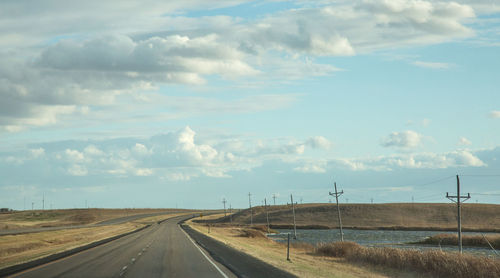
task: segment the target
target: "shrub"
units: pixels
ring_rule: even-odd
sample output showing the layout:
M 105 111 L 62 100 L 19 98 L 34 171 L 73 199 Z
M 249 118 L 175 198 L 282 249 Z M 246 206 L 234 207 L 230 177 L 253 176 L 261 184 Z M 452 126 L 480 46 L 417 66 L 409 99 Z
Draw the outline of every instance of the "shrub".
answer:
M 480 278 L 500 277 L 500 260 L 492 258 L 476 256 L 451 252 L 443 252 L 438 250 L 422 251 L 410 249 L 384 248 L 378 248 L 364 247 L 352 242 L 334 242 L 336 243 L 319 244 L 316 249 L 316 254 L 325 256 L 342 257 L 351 262 L 364 263 L 386 266 L 402 270 L 411 270 L 430 275 L 441 277 L 465 278 L 482 277 Z

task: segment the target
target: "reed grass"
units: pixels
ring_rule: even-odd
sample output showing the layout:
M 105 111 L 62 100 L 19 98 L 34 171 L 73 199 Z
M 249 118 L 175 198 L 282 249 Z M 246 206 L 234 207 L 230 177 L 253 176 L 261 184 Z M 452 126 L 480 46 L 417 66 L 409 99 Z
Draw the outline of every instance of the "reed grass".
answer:
M 418 272 L 429 276 L 442 277 L 465 278 L 487 278 L 500 277 L 500 259 L 461 254 L 454 252 L 443 252 L 438 250 L 424 251 L 409 249 L 385 248 L 378 248 L 364 247 L 353 242 L 336 242 L 332 243 L 319 244 L 314 252 L 318 255 L 345 258 L 347 261 L 357 263 L 366 263 L 381 266 L 385 266 L 401 270 L 408 270 Z
M 485 247 L 490 248 L 488 241 L 496 250 L 500 249 L 500 235 L 492 236 L 486 236 L 487 242 L 484 237 L 480 235 L 462 235 L 462 242 L 463 246 Z M 441 245 L 458 245 L 458 236 L 455 234 L 439 234 L 427 238 L 421 241 L 416 243 L 420 244 Z

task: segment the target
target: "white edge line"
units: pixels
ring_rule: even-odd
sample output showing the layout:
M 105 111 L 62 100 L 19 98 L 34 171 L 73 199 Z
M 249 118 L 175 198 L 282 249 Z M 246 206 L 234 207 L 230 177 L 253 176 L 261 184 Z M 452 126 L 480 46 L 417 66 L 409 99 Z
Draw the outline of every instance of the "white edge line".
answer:
M 202 250 L 191 238 L 180 226 L 179 224 L 178 226 L 179 228 L 193 244 L 203 255 L 221 274 L 224 278 L 228 278 L 228 276 L 212 261 Z

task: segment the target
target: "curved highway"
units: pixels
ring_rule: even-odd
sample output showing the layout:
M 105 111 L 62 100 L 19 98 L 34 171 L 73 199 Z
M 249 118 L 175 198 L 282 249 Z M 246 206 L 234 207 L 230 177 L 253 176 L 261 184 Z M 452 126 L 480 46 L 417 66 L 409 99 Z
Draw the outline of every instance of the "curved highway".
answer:
M 187 216 L 169 219 L 160 224 L 156 224 L 144 230 L 119 239 L 59 260 L 16 274 L 11 277 L 105 277 L 219 277 L 237 277 L 224 267 L 209 257 L 181 228 L 177 223 Z

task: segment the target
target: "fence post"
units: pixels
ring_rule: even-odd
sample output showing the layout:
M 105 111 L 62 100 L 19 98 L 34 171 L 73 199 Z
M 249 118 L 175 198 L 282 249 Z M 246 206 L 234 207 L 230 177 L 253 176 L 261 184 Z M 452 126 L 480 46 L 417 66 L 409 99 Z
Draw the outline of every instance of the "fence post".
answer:
M 290 261 L 289 255 L 290 243 L 290 233 L 288 233 L 287 236 L 287 260 Z

